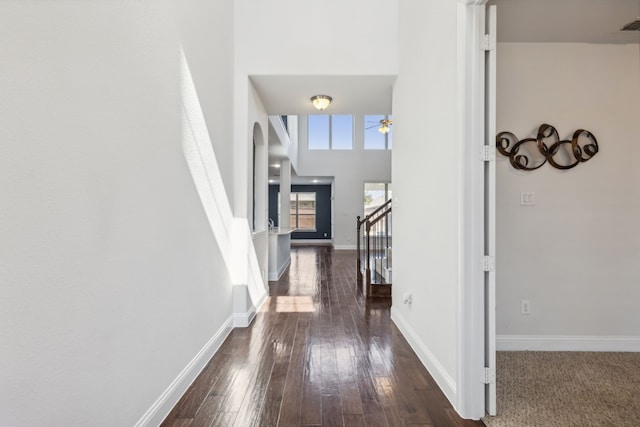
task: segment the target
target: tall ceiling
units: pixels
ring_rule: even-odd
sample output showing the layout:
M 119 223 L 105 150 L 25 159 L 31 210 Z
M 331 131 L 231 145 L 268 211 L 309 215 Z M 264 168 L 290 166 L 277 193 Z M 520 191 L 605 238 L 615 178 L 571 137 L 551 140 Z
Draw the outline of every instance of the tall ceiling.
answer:
M 640 32 L 621 32 L 620 27 L 640 17 L 640 0 L 489 0 L 489 5 L 497 5 L 498 42 L 553 43 L 600 43 L 617 44 L 640 43 Z M 251 79 L 269 115 L 305 115 L 318 113 L 309 102 L 312 95 L 323 94 L 333 97 L 333 101 L 326 113 L 330 114 L 392 114 L 392 93 L 395 76 L 338 76 L 325 75 L 311 76 L 281 76 L 253 75 Z M 280 161 L 276 148 L 272 146 L 273 152 L 269 155 L 272 162 Z M 270 146 L 274 143 L 270 134 Z M 323 182 L 331 177 L 323 177 Z
M 618 31 L 622 26 L 640 17 L 640 0 L 490 0 L 488 4 L 497 5 L 497 30 L 498 42 L 551 42 L 584 43 L 640 43 L 640 32 L 624 32 Z
M 310 98 L 315 95 L 329 95 L 334 99 L 326 113 L 333 114 L 391 114 L 392 90 L 395 76 L 251 76 L 251 79 L 269 115 L 305 115 L 319 113 L 311 104 Z
M 498 6 L 498 42 L 567 42 L 590 43 L 640 43 L 640 32 L 618 31 L 622 26 L 640 17 L 640 0 L 489 0 L 489 4 Z M 252 75 L 251 79 L 269 115 L 303 115 L 316 113 L 309 100 L 312 95 L 325 94 L 334 98 L 328 112 L 332 114 L 391 114 L 392 92 L 395 76 L 375 76 L 367 75 L 355 76 L 325 75 L 310 76 L 288 75 Z

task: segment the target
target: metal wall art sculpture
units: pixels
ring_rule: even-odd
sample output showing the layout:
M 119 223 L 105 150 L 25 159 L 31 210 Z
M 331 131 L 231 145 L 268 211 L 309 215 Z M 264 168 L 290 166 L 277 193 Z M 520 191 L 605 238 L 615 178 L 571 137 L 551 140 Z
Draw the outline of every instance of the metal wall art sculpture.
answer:
M 571 140 L 560 140 L 557 130 L 549 124 L 543 124 L 538 128 L 537 138 L 526 138 L 520 141 L 512 132 L 501 132 L 496 137 L 496 146 L 498 151 L 509 158 L 511 165 L 516 169 L 528 171 L 538 169 L 547 162 L 552 166 L 559 169 L 570 169 L 582 162 L 586 162 L 598 153 L 599 149 L 595 136 L 587 130 L 579 129 L 574 132 Z

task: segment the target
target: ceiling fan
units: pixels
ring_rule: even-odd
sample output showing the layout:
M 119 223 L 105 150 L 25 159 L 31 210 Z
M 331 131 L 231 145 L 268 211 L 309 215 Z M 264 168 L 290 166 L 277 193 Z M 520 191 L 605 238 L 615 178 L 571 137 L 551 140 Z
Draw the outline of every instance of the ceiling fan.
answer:
M 369 123 L 377 123 L 375 124 L 365 128 L 365 130 L 368 130 L 377 127 L 379 132 L 385 134 L 389 132 L 390 131 L 390 127 L 393 123 L 389 116 L 384 116 L 384 118 L 378 121 L 374 122 L 370 121 Z

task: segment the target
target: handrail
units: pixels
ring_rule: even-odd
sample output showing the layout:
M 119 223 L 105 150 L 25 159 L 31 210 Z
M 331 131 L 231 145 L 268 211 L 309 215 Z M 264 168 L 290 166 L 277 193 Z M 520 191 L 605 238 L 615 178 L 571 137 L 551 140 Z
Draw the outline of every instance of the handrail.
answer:
M 391 200 L 388 200 L 383 204 L 363 219 L 358 215 L 356 219 L 357 237 L 357 276 L 358 284 L 363 284 L 367 290 L 366 292 L 367 296 L 372 296 L 382 288 L 373 289 L 372 285 L 386 283 L 390 285 L 390 274 L 391 270 L 390 255 L 390 243 L 391 215 L 392 211 Z M 362 261 L 363 257 L 365 264 L 363 269 Z M 372 276 L 372 263 L 374 264 L 373 269 L 373 279 Z M 364 233 L 362 229 L 364 223 L 365 227 Z M 381 297 L 382 294 L 375 294 Z M 364 243 L 365 247 L 361 248 Z
M 375 215 L 381 210 L 387 206 L 390 205 L 392 200 L 390 199 L 387 201 L 371 213 L 363 218 L 365 219 L 360 220 L 360 216 L 357 216 L 357 221 L 361 224 L 365 222 L 368 219 Z
M 381 220 L 389 214 L 392 210 L 392 209 L 390 206 L 389 208 L 375 218 L 371 221 L 368 221 L 368 224 L 369 228 Z

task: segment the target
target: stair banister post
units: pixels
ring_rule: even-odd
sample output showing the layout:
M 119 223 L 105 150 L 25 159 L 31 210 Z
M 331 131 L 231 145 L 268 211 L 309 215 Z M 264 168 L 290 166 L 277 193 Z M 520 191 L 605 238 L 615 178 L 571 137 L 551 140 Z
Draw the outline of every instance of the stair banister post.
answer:
M 362 283 L 361 256 L 361 223 L 360 216 L 357 216 L 356 222 L 357 224 L 357 258 L 356 262 L 357 266 L 357 281 L 358 287 Z
M 371 221 L 367 218 L 365 224 L 366 248 L 366 257 L 365 264 L 366 278 L 365 289 L 369 289 L 371 281 L 371 270 L 370 266 L 371 260 L 371 237 L 370 233 L 371 229 Z M 367 294 L 368 297 L 368 291 Z

